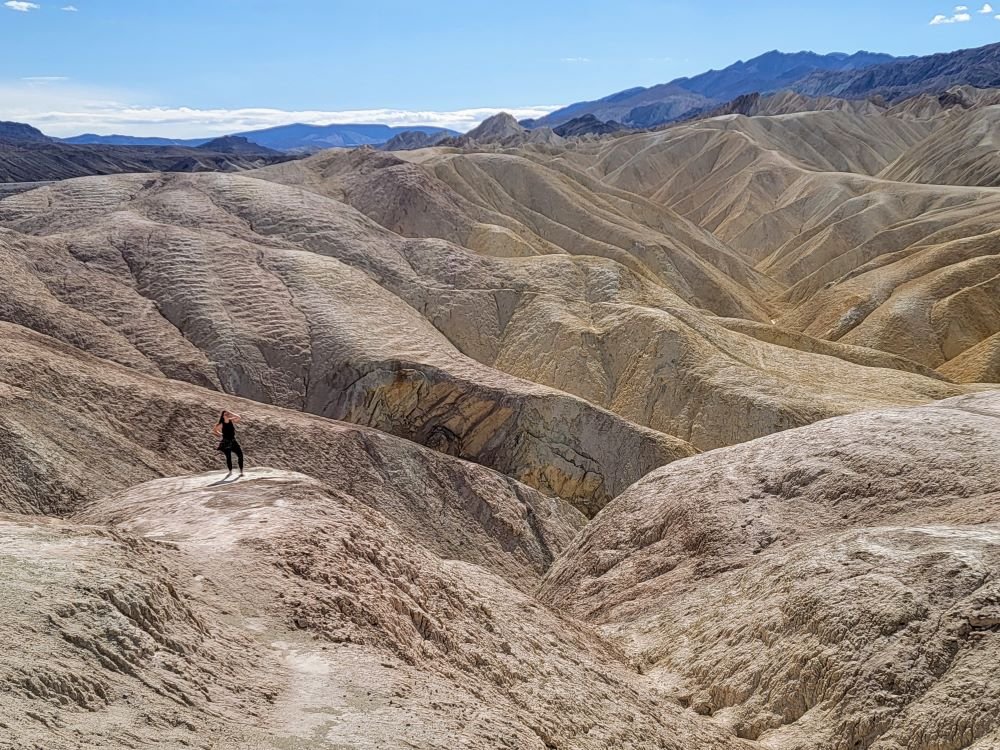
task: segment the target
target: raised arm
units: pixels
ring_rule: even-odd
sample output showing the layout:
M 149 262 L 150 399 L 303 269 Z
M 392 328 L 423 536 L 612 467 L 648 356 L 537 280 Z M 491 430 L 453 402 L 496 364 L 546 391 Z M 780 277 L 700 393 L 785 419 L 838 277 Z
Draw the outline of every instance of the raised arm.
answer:
M 230 418 L 230 422 L 237 423 L 241 421 L 241 417 L 237 414 L 230 412 L 229 414 Z

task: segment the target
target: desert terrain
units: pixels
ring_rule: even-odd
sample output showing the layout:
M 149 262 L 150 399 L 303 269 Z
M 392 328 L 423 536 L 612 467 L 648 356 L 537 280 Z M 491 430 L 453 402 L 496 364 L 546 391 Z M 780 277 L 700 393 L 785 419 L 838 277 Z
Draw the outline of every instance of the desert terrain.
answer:
M 661 750 L 983 750 L 1000 747 L 1000 172 L 995 131 L 1000 112 L 997 91 L 967 87 L 887 103 L 788 93 L 742 100 L 725 110 L 650 130 L 567 137 L 499 115 L 468 135 L 416 150 L 336 149 L 233 171 L 100 174 L 9 187 L 0 198 L 0 637 L 0 748 L 127 748 Z M 228 478 L 209 431 L 224 408 L 238 413 L 248 473 Z

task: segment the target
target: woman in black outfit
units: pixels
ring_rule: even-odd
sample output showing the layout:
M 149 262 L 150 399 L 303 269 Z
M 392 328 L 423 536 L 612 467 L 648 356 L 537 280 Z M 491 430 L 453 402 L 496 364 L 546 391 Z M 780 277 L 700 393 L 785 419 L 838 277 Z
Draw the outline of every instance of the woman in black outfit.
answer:
M 235 436 L 235 424 L 240 421 L 240 416 L 231 412 L 224 410 L 212 431 L 214 435 L 222 439 L 217 449 L 225 454 L 229 473 L 232 474 L 232 454 L 235 453 L 238 459 L 239 477 L 243 477 L 244 459 L 242 450 Z

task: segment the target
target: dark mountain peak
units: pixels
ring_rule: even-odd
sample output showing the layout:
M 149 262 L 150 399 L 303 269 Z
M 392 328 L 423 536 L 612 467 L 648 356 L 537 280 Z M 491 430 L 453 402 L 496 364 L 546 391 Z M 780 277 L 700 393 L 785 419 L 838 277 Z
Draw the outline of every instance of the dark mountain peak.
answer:
M 50 142 L 53 140 L 34 127 L 30 125 L 23 123 L 8 121 L 0 121 L 0 140 L 15 143 L 22 143 L 26 142 L 41 143 Z
M 613 120 L 603 121 L 592 114 L 587 114 L 571 120 L 553 129 L 556 135 L 563 137 L 581 136 L 590 134 L 603 135 L 621 131 L 627 129 L 624 125 Z
M 449 137 L 447 132 L 434 133 L 432 134 L 417 130 L 406 130 L 395 135 L 387 142 L 381 148 L 386 151 L 393 151 L 412 150 L 434 146 Z
M 211 140 L 196 147 L 202 150 L 228 154 L 277 154 L 277 151 L 260 145 L 251 141 L 246 136 L 228 135 Z
M 497 141 L 524 133 L 524 129 L 513 116 L 506 112 L 501 112 L 486 119 L 478 126 L 466 134 L 465 138 L 472 141 Z

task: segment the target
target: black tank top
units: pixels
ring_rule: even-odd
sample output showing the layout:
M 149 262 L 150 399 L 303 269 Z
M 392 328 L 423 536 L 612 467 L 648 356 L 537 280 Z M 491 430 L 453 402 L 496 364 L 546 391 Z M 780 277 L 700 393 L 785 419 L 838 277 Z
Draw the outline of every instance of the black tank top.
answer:
M 235 440 L 235 424 L 232 422 L 222 422 L 222 438 L 225 440 Z

